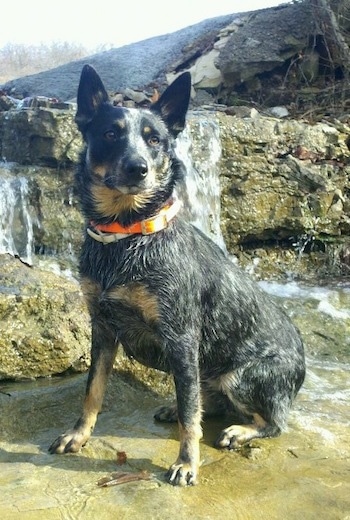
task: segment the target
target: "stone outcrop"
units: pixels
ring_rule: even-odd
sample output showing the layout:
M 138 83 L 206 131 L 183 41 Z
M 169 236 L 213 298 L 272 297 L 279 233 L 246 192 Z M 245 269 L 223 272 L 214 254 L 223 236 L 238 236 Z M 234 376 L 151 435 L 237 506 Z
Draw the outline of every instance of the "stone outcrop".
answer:
M 148 100 L 154 92 L 160 91 L 181 72 L 187 70 L 191 71 L 193 87 L 192 98 L 193 106 L 213 105 L 217 104 L 230 105 L 253 104 L 265 109 L 283 105 L 286 114 L 298 115 L 310 112 L 316 121 L 324 114 L 342 115 L 347 112 L 350 89 L 347 79 L 348 75 L 349 19 L 347 2 L 343 0 L 331 0 L 331 23 L 325 15 L 327 11 L 321 5 L 324 0 L 305 0 L 247 13 L 237 13 L 210 19 L 172 33 L 163 35 L 100 53 L 35 74 L 12 80 L 1 86 L 0 91 L 16 100 L 21 99 L 25 105 L 34 96 L 45 96 L 60 102 L 76 100 L 76 88 L 83 65 L 89 63 L 96 68 L 114 99 L 131 96 L 131 100 Z M 0 109 L 5 109 L 9 104 L 8 98 L 0 96 Z
M 253 79 L 256 75 L 267 72 L 281 66 L 290 58 L 308 47 L 309 38 L 315 31 L 315 26 L 310 9 L 307 3 L 300 3 L 296 5 L 285 5 L 279 8 L 260 11 L 243 16 L 239 25 L 235 21 L 221 32 L 223 41 L 220 46 L 220 51 L 216 63 L 222 75 L 224 84 L 231 87 Z
M 39 109 L 24 108 L 19 110 L 10 110 L 0 114 L 3 121 L 1 125 L 1 142 L 0 151 L 2 159 L 8 162 L 15 162 L 21 164 L 43 164 L 55 167 L 70 164 L 75 161 L 81 145 L 77 129 L 73 121 L 74 110 L 62 110 L 43 107 Z
M 232 22 L 238 15 L 232 14 L 204 21 L 173 33 L 159 36 L 107 51 L 45 71 L 10 81 L 3 86 L 4 90 L 16 96 L 36 96 L 40 95 L 59 99 L 64 101 L 76 98 L 76 91 L 80 73 L 84 64 L 89 63 L 97 69 L 101 76 L 108 91 L 113 92 L 129 88 L 134 89 L 152 87 L 156 85 L 161 86 L 165 83 L 165 76 L 167 72 L 173 71 L 176 63 L 183 62 L 183 49 L 189 49 L 196 42 L 201 42 L 203 35 L 212 43 L 221 29 Z M 196 52 L 198 56 L 202 49 L 197 47 Z
M 350 227 L 349 175 L 350 171 L 349 127 L 340 124 L 338 128 L 325 122 L 311 125 L 293 120 L 279 120 L 267 117 L 239 118 L 219 115 L 222 151 L 220 164 L 221 192 L 221 227 L 228 249 L 239 256 L 242 264 L 246 265 L 258 259 L 261 264 L 257 271 L 264 276 L 285 276 L 289 272 L 321 277 L 350 272 L 348 258 L 350 243 L 349 239 Z
M 218 115 L 223 153 L 220 165 L 222 193 L 222 224 L 229 242 L 243 245 L 253 241 L 281 240 L 306 233 L 322 236 L 346 236 L 350 230 L 350 202 L 347 197 L 349 186 L 349 168 L 346 164 L 350 157 L 348 142 L 350 128 L 340 130 L 326 123 L 311 125 L 296 121 L 282 121 L 272 118 L 256 116 L 250 119 Z
M 231 253 L 265 247 L 270 244 L 286 247 L 294 251 L 319 249 L 324 251 L 328 244 L 335 243 L 347 248 L 350 228 L 349 176 L 350 166 L 350 127 L 345 124 L 318 123 L 313 125 L 304 122 L 267 117 L 253 110 L 240 117 L 197 109 L 188 116 L 188 130 L 191 143 L 188 152 L 197 170 L 203 159 L 203 149 L 209 154 L 205 161 L 207 168 L 201 175 L 210 177 L 217 170 L 221 186 L 221 227 L 227 247 Z M 17 165 L 3 165 L 3 169 L 15 176 L 26 176 L 30 186 L 30 208 L 34 225 L 34 250 L 42 253 L 57 254 L 77 251 L 81 240 L 82 220 L 73 191 L 73 171 L 82 143 L 75 130 L 74 111 L 40 108 L 0 114 L 0 135 L 5 137 L 0 145 L 3 155 L 17 161 Z M 215 157 L 210 165 L 210 148 L 206 146 L 212 138 L 221 150 L 221 158 Z M 6 137 L 21 131 L 24 137 L 23 154 L 15 141 Z M 35 168 L 25 166 L 29 160 L 36 164 Z M 35 141 L 38 147 L 30 146 Z
M 87 368 L 89 360 L 89 322 L 86 309 L 83 302 L 78 283 L 63 274 L 56 274 L 40 267 L 30 268 L 9 255 L 0 255 L 0 379 L 13 379 L 34 378 L 59 374 L 70 370 L 81 371 Z

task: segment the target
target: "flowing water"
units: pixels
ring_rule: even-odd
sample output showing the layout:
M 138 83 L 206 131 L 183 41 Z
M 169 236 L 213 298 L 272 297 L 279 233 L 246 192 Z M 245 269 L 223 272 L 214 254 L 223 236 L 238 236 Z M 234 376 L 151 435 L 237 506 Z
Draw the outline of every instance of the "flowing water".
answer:
M 19 257 L 28 264 L 32 264 L 33 250 L 33 222 L 29 207 L 29 196 L 28 181 L 25 177 L 17 176 L 10 176 L 11 170 L 10 166 L 1 165 L 1 170 L 7 173 L 1 176 L 0 191 L 0 254 L 8 253 Z
M 290 415 L 289 430 L 277 439 L 254 441 L 239 452 L 225 452 L 214 449 L 212 445 L 220 429 L 228 425 L 227 419 L 208 420 L 204 424 L 204 436 L 201 446 L 202 465 L 199 486 L 189 489 L 178 489 L 165 484 L 163 471 L 176 459 L 178 446 L 176 426 L 155 423 L 152 418 L 154 410 L 165 398 L 154 378 L 142 384 L 129 374 L 115 373 L 110 381 L 104 406 L 92 439 L 80 453 L 63 456 L 52 456 L 47 453 L 47 447 L 57 435 L 73 424 L 79 414 L 86 379 L 86 375 L 20 383 L 3 383 L 0 387 L 0 453 L 1 473 L 0 516 L 5 520 L 19 519 L 32 520 L 168 519 L 172 517 L 215 520 L 226 518 L 241 520 L 300 519 L 350 520 L 350 383 L 350 282 L 343 280 L 321 286 L 308 286 L 292 281 L 285 283 L 262 281 L 261 286 L 284 307 L 300 329 L 305 342 L 307 361 L 307 376 Z M 220 151 L 217 126 L 203 121 L 196 130 L 210 143 L 204 150 L 192 147 L 193 137 L 186 133 L 179 144 L 179 154 L 184 160 L 190 173 L 186 181 L 186 190 L 180 190 L 180 196 L 191 205 L 187 210 L 196 225 L 212 236 L 224 247 L 219 226 L 219 184 L 217 168 Z M 1 251 L 22 256 L 30 260 L 32 256 L 32 225 L 28 211 L 26 179 L 5 177 L 1 182 L 0 197 L 1 225 L 0 230 Z M 95 484 L 99 479 L 121 469 L 129 474 L 145 470 L 151 474 L 151 480 L 132 482 L 111 488 L 100 488 Z M 126 452 L 127 460 L 123 466 L 118 466 L 116 451 Z M 188 160 L 188 154 L 192 156 L 192 166 Z
M 213 120 L 196 119 L 196 124 L 191 128 L 191 132 L 187 129 L 178 137 L 177 153 L 185 165 L 187 171 L 184 186 L 180 187 L 179 197 L 184 201 L 185 210 L 190 221 L 215 241 L 222 248 L 226 250 L 220 227 L 220 187 L 218 163 L 221 155 L 221 145 L 219 137 L 219 127 Z

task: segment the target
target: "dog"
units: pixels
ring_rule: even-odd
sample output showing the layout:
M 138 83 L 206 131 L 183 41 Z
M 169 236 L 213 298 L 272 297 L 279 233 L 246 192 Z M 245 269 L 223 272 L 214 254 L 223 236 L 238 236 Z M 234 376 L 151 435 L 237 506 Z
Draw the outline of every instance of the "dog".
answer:
M 76 452 L 89 440 L 102 404 L 108 376 L 112 369 L 118 346 L 122 346 L 127 355 L 143 364 L 172 374 L 176 391 L 176 405 L 163 407 L 154 415 L 157 421 L 178 421 L 180 445 L 178 458 L 165 475 L 172 485 L 187 486 L 196 484 L 200 462 L 199 442 L 202 435 L 201 422 L 203 414 L 212 415 L 235 411 L 241 419 L 220 433 L 216 442 L 218 448 L 233 450 L 254 438 L 277 437 L 285 427 L 291 405 L 304 380 L 305 368 L 303 343 L 298 331 L 287 316 L 214 242 L 181 216 L 181 205 L 174 194 L 185 173 L 184 166 L 175 153 L 176 138 L 184 128 L 190 100 L 191 78 L 188 71 L 179 76 L 149 108 L 129 108 L 113 106 L 101 79 L 93 67 L 84 65 L 78 88 L 76 122 L 86 144 L 74 179 L 87 226 L 80 259 L 81 286 L 90 312 L 92 331 L 91 362 L 82 414 L 74 426 L 55 440 L 49 448 L 50 453 Z

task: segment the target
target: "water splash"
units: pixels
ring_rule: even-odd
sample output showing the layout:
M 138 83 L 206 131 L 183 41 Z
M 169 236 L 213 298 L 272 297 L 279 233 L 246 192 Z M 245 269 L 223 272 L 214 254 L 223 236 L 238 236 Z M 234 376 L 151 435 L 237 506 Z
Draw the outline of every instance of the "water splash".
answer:
M 32 265 L 33 261 L 33 223 L 29 206 L 29 193 L 28 180 L 24 177 L 6 177 L 2 176 L 0 186 L 0 254 L 6 253 L 19 257 L 25 262 Z
M 306 300 L 311 299 L 317 302 L 317 307 L 318 311 L 335 319 L 345 320 L 350 318 L 350 312 L 347 306 L 350 292 L 350 286 L 344 284 L 337 287 L 326 286 L 322 287 L 318 286 L 305 286 L 296 282 L 281 283 L 273 281 L 265 281 L 263 280 L 258 283 L 265 291 L 274 296 L 285 298 Z
M 221 155 L 221 145 L 218 124 L 213 120 L 194 116 L 191 128 L 187 127 L 178 139 L 176 152 L 185 165 L 187 172 L 184 185 L 179 190 L 179 197 L 183 200 L 188 219 L 196 226 L 216 242 L 222 249 L 226 249 L 220 226 L 220 196 L 219 163 Z

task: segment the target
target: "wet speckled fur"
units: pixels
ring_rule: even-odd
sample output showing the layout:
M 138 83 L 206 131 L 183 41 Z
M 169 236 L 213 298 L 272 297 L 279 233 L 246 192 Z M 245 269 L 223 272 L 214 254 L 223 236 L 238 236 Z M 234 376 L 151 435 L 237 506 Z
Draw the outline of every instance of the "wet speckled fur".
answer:
M 199 447 L 202 414 L 216 414 L 234 410 L 239 413 L 243 423 L 231 425 L 220 433 L 216 443 L 219 448 L 233 449 L 255 437 L 278 436 L 285 426 L 290 406 L 304 380 L 304 355 L 302 342 L 296 329 L 282 310 L 208 238 L 180 216 L 176 216 L 165 229 L 149 236 L 136 235 L 105 245 L 86 235 L 80 261 L 82 287 L 90 310 L 92 327 L 92 360 L 82 415 L 73 428 L 56 439 L 49 449 L 53 453 L 76 452 L 86 443 L 94 427 L 102 402 L 108 376 L 112 369 L 118 345 L 122 345 L 127 355 L 146 365 L 172 373 L 176 389 L 176 405 L 162 407 L 154 417 L 161 421 L 179 421 L 180 454 L 167 473 L 167 480 L 175 485 L 191 485 L 196 483 L 200 460 Z M 124 225 L 155 215 L 172 196 L 177 182 L 182 178 L 184 168 L 174 150 L 177 135 L 184 128 L 190 93 L 190 75 L 186 73 L 179 77 L 150 109 L 130 109 L 112 106 L 101 80 L 92 67 L 86 65 L 82 72 L 78 93 L 77 123 L 86 143 L 76 177 L 76 185 L 87 222 L 106 223 L 117 221 Z

